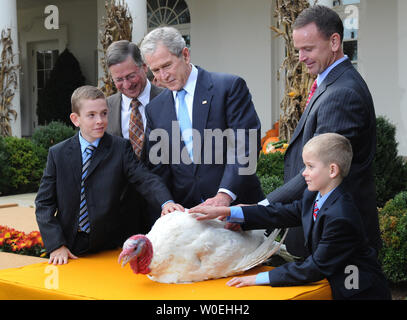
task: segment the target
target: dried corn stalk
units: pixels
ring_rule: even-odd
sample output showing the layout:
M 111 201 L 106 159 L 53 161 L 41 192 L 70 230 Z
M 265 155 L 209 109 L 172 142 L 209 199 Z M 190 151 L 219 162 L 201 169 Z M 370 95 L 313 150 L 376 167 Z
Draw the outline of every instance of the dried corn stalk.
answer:
M 12 47 L 13 43 L 11 36 L 11 29 L 9 28 L 6 30 L 2 30 L 1 35 L 1 45 L 2 49 L 1 53 L 0 70 L 0 135 L 5 136 L 11 136 L 12 132 L 10 122 L 13 115 L 15 121 L 17 117 L 17 113 L 13 108 L 12 101 L 15 94 L 15 90 L 17 87 L 17 72 L 21 66 L 14 65 L 14 56 Z
M 279 80 L 281 70 L 285 70 L 285 88 L 284 97 L 280 104 L 279 139 L 289 141 L 293 133 L 304 110 L 310 88 L 315 78 L 308 73 L 305 65 L 299 62 L 299 57 L 294 47 L 292 36 L 292 25 L 299 14 L 305 9 L 309 7 L 309 0 L 276 0 L 275 16 L 277 20 L 276 26 L 270 28 L 277 34 L 276 37 L 282 36 L 285 40 L 286 56 L 277 75 Z
M 105 58 L 107 47 L 113 42 L 120 40 L 125 40 L 132 41 L 132 18 L 129 12 L 127 4 L 122 0 L 106 0 L 105 4 L 106 14 L 108 16 L 103 18 L 102 29 L 100 32 L 100 40 L 102 47 L 103 55 L 101 58 L 101 64 L 104 71 L 104 76 L 100 79 L 103 83 L 101 89 L 107 97 L 117 92 L 108 70 Z

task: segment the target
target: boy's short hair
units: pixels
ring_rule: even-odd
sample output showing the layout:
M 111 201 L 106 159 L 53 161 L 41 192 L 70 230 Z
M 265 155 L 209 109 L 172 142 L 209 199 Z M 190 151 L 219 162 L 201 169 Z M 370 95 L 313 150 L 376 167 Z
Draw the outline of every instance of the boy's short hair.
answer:
M 71 97 L 71 112 L 79 114 L 80 112 L 80 101 L 86 99 L 90 100 L 105 99 L 105 96 L 103 92 L 99 89 L 93 86 L 87 85 L 78 88 L 74 91 Z
M 345 137 L 339 134 L 335 133 L 326 133 L 319 135 L 315 136 L 307 142 L 304 146 L 303 150 L 312 150 L 320 160 L 326 164 L 334 163 L 337 164 L 340 170 L 340 174 L 343 178 L 347 176 L 349 172 L 352 160 L 353 154 L 352 147 L 350 141 Z

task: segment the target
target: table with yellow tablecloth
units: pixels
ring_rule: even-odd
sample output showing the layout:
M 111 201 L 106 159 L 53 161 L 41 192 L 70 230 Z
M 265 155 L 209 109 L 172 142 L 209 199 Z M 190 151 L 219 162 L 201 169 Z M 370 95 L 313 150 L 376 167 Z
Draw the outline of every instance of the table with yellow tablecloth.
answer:
M 165 284 L 152 281 L 146 275 L 134 274 L 128 265 L 123 268 L 118 264 L 117 260 L 120 250 L 112 250 L 71 260 L 65 265 L 54 266 L 47 263 L 38 263 L 18 268 L 0 270 L 0 299 L 68 299 L 151 300 L 278 300 L 301 299 L 332 299 L 329 281 L 325 280 L 305 286 L 285 287 L 257 286 L 240 288 L 230 287 L 225 284 L 231 278 L 225 278 L 185 284 Z M 262 266 L 249 271 L 245 274 L 253 274 L 271 269 L 271 267 Z

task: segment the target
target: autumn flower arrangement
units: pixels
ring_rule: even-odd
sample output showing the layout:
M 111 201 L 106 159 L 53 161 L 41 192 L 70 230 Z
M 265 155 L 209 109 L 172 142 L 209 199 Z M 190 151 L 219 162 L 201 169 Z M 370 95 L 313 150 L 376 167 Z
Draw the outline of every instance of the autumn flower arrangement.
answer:
M 27 234 L 9 227 L 0 225 L 0 252 L 9 252 L 33 256 L 45 257 L 47 254 L 46 250 L 45 250 L 41 235 L 39 231 L 33 231 Z

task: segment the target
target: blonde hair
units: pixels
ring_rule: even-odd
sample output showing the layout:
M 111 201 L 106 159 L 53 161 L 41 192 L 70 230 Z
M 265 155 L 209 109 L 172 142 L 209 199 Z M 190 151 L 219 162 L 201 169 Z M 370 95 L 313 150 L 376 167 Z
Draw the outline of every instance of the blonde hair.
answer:
M 105 96 L 103 92 L 99 89 L 93 86 L 87 85 L 78 88 L 74 91 L 71 97 L 71 111 L 78 114 L 80 113 L 81 105 L 81 100 L 86 100 L 86 99 L 90 100 L 105 99 Z
M 350 141 L 345 137 L 339 134 L 335 133 L 326 133 L 324 134 L 318 135 L 309 140 L 304 146 L 303 151 L 310 151 L 316 154 L 319 159 L 326 164 L 334 163 L 338 165 L 340 172 L 341 177 L 346 177 L 349 173 L 353 155 L 352 147 Z

